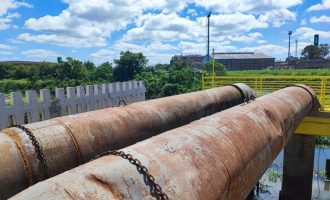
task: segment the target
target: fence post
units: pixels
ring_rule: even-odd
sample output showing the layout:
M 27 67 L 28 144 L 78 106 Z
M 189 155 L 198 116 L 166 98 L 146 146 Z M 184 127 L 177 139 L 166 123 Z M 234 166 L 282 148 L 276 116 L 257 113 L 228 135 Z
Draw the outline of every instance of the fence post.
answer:
M 0 93 L 0 130 L 9 126 L 9 121 L 12 120 L 14 124 L 24 124 L 26 115 L 27 113 L 28 123 L 35 122 L 61 116 L 68 114 L 72 114 L 110 107 L 117 106 L 119 99 L 125 99 L 126 104 L 145 100 L 145 92 L 146 90 L 143 81 L 130 81 L 126 82 L 122 82 L 98 85 L 86 85 L 86 93 L 84 86 L 61 88 L 55 88 L 55 101 L 51 101 L 50 91 L 47 89 L 40 90 L 40 102 L 38 102 L 38 96 L 37 92 L 33 90 L 29 90 L 25 92 L 26 99 L 26 103 L 23 102 L 23 95 L 19 92 L 11 92 L 11 105 L 7 106 L 6 103 L 6 98 L 5 94 Z
M 8 114 L 6 104 L 6 99 L 5 94 L 1 93 L 0 94 L 0 129 L 6 128 L 8 125 Z

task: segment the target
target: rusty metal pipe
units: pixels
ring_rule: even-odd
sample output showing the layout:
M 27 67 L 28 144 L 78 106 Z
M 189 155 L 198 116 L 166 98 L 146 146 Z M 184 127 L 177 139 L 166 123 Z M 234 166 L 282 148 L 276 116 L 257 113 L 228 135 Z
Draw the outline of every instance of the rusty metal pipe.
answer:
M 26 125 L 34 134 L 43 150 L 51 175 L 52 176 L 73 168 L 88 161 L 96 155 L 105 151 L 122 148 L 163 132 L 189 123 L 195 120 L 241 103 L 253 96 L 252 90 L 247 86 L 243 84 L 235 84 L 237 85 L 228 86 L 197 92 L 136 103 L 122 107 L 112 108 L 95 111 L 57 118 L 49 120 Z M 39 168 L 39 163 L 33 146 L 27 134 L 17 128 L 8 128 L 0 131 L 0 199 L 9 197 L 37 182 L 45 179 L 42 172 Z
M 245 199 L 265 171 L 277 156 L 301 121 L 310 111 L 316 98 L 312 90 L 306 87 L 288 87 L 244 105 L 240 105 L 204 118 L 181 127 L 163 133 L 123 149 L 124 152 L 131 154 L 145 165 L 165 193 L 172 199 L 206 200 L 227 199 Z M 35 199 L 153 199 L 142 175 L 138 173 L 136 167 L 127 161 L 119 157 L 105 156 L 85 164 L 52 178 L 37 184 L 11 198 L 16 200 Z

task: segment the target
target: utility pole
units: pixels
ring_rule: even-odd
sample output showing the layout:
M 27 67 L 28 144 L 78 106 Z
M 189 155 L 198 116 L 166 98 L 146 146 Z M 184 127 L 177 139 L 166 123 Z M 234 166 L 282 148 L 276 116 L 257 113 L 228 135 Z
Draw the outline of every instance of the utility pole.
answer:
M 209 52 L 209 48 L 210 40 L 209 42 L 210 38 L 210 20 L 211 12 L 209 12 L 209 14 L 207 16 L 207 60 L 209 64 L 210 60 L 209 58 L 210 56 Z
M 292 31 L 290 31 L 288 32 L 289 38 L 288 51 L 288 56 L 287 61 L 289 65 L 290 57 L 290 51 L 291 39 Z
M 214 79 L 215 80 L 214 78 L 215 74 L 215 68 L 214 64 L 215 66 L 214 54 L 215 56 L 214 51 L 214 47 L 213 49 L 212 64 L 212 87 L 216 86 L 215 85 Z
M 295 40 L 296 45 L 295 48 L 296 46 L 295 51 L 295 57 L 298 58 L 297 45 L 298 47 L 298 40 Z

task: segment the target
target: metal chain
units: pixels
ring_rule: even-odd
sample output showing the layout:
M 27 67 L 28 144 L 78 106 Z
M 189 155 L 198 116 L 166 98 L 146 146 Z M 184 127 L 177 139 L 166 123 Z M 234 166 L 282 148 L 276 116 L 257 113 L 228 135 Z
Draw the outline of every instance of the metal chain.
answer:
M 155 197 L 156 197 L 157 200 L 169 200 L 168 196 L 163 192 L 161 187 L 160 186 L 160 185 L 155 182 L 155 178 L 151 175 L 146 167 L 142 165 L 140 161 L 138 159 L 132 158 L 134 157 L 130 154 L 128 154 L 124 153 L 126 152 L 113 150 L 114 151 L 108 151 L 101 154 L 95 157 L 94 159 L 104 156 L 110 155 L 119 156 L 123 158 L 128 160 L 131 164 L 135 165 L 137 169 L 140 173 L 144 175 L 148 182 L 151 183 L 151 195 Z
M 43 151 L 39 143 L 36 138 L 33 134 L 31 130 L 26 127 L 22 125 L 14 125 L 11 127 L 15 127 L 20 129 L 24 131 L 29 137 L 32 142 L 32 144 L 34 147 L 35 151 L 37 154 L 37 158 L 39 162 L 39 168 L 43 168 L 42 169 L 44 172 L 44 177 L 47 178 L 49 177 L 49 169 L 47 165 L 47 161 L 45 159 Z
M 243 106 L 252 102 L 256 100 L 256 97 L 252 96 L 251 98 L 250 96 L 250 99 L 245 98 L 243 103 L 240 105 Z
M 121 102 L 123 102 L 123 105 L 126 106 L 127 104 L 125 100 L 124 99 L 120 99 L 117 106 L 121 106 Z

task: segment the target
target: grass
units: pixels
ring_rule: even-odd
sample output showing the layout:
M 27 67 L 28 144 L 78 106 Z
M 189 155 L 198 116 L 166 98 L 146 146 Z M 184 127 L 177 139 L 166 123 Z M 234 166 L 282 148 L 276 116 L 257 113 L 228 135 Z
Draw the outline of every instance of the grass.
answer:
M 254 70 L 234 71 L 229 71 L 227 72 L 227 76 L 330 76 L 330 69 L 303 69 L 299 70 Z

